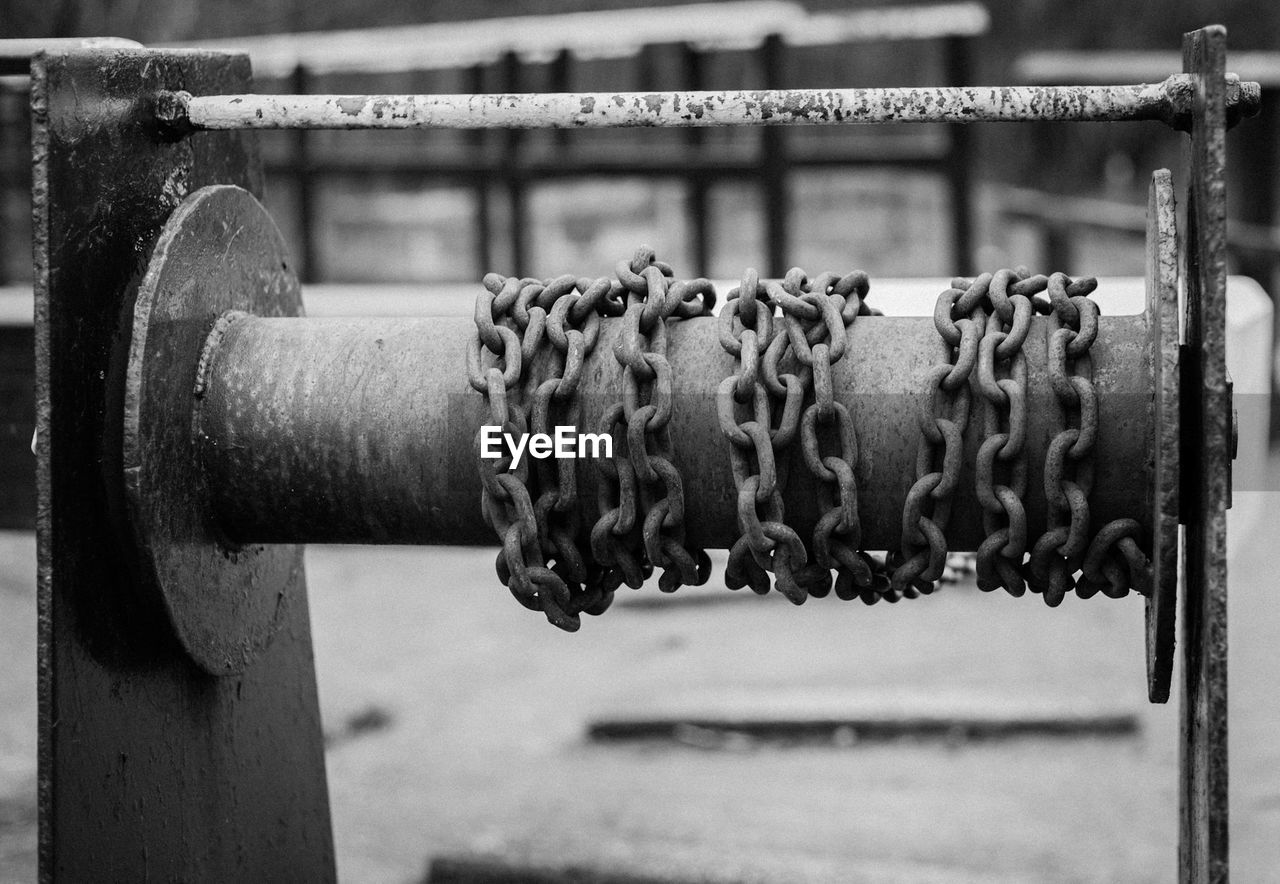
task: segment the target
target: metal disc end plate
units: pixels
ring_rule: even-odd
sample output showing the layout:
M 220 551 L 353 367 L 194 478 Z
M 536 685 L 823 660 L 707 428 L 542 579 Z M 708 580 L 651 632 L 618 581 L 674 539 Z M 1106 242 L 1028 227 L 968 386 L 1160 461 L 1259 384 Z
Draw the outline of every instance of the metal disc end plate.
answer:
M 1169 697 L 1175 648 L 1175 620 L 1178 573 L 1180 412 L 1179 343 L 1177 264 L 1178 259 L 1174 194 L 1171 173 L 1164 169 L 1154 171 L 1149 192 L 1146 243 L 1146 297 L 1151 329 L 1155 401 L 1154 438 L 1150 441 L 1154 459 L 1151 592 L 1146 601 L 1146 653 L 1149 702 L 1166 703 Z
M 212 520 L 195 437 L 197 368 L 206 339 L 219 316 L 234 309 L 262 316 L 301 315 L 300 286 L 289 266 L 284 241 L 270 216 L 253 195 L 240 187 L 224 185 L 204 187 L 187 197 L 164 225 L 136 299 L 126 373 L 123 424 L 123 478 L 128 518 L 144 576 L 151 576 L 181 645 L 200 668 L 217 676 L 244 671 L 272 640 L 302 566 L 301 545 L 237 546 L 223 538 Z

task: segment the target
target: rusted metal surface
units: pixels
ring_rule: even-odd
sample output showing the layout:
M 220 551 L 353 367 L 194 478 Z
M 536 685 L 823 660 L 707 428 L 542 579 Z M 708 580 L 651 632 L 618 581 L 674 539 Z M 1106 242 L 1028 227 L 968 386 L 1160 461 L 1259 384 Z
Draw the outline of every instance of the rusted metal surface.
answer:
M 301 313 L 299 282 L 289 268 L 283 239 L 269 215 L 248 191 L 227 184 L 202 188 L 186 198 L 164 225 L 136 296 L 123 402 L 123 465 L 126 501 L 134 544 L 143 560 L 142 578 L 153 575 L 173 630 L 185 651 L 203 669 L 213 675 L 240 673 L 261 653 L 287 617 L 302 566 L 301 546 L 242 546 L 230 551 L 223 549 L 206 510 L 207 490 L 199 481 L 198 454 L 190 432 L 200 395 L 201 377 L 195 379 L 195 396 L 190 385 L 173 383 L 190 369 L 190 353 L 204 344 L 211 326 L 226 311 L 251 310 L 261 315 L 289 316 Z
M 1169 699 L 1176 642 L 1176 608 L 1178 577 L 1181 424 L 1180 411 L 1178 268 L 1178 250 L 1173 182 L 1169 170 L 1158 170 L 1152 175 L 1147 216 L 1146 287 L 1147 307 L 1158 360 L 1153 364 L 1154 384 L 1154 436 L 1150 443 L 1153 459 L 1156 523 L 1153 527 L 1151 563 L 1151 593 L 1146 602 L 1146 652 L 1149 702 L 1164 703 Z
M 123 401 L 133 298 L 162 225 L 186 194 L 208 184 L 231 183 L 261 191 L 254 140 L 238 133 L 204 135 L 178 143 L 157 139 L 144 111 L 157 90 L 234 91 L 250 88 L 248 59 L 228 55 L 114 50 L 59 53 L 35 59 L 33 83 L 38 489 L 40 875 L 45 880 L 332 880 L 335 871 L 304 583 L 297 574 L 280 629 L 255 666 L 236 677 L 214 678 L 196 668 L 175 639 L 161 600 L 149 591 L 126 535 L 121 442 Z M 189 390 L 190 362 L 181 384 Z M 199 586 L 199 572 L 183 578 Z
M 643 583 L 646 570 L 661 566 L 660 589 L 674 591 L 683 585 L 703 585 L 710 575 L 710 562 L 702 546 L 687 540 L 686 489 L 689 478 L 673 463 L 670 425 L 674 412 L 674 374 L 669 357 L 669 322 L 708 315 L 715 302 L 714 288 L 705 280 L 673 281 L 671 267 L 657 260 L 651 249 L 641 248 L 630 260 L 617 263 L 617 299 L 625 306 L 622 316 L 623 329 L 613 354 L 623 376 L 622 389 L 614 388 L 603 421 L 594 425 L 613 436 L 617 446 L 610 459 L 598 458 L 595 465 L 604 493 L 596 497 L 603 511 L 591 525 L 591 556 L 607 566 L 605 588 L 611 591 L 623 583 L 636 588 Z M 601 278 L 588 291 L 615 288 L 613 280 Z
M 1182 372 L 1182 519 L 1185 525 L 1183 627 L 1184 660 L 1182 701 L 1180 877 L 1183 881 L 1211 884 L 1228 880 L 1227 606 L 1226 509 L 1229 497 L 1229 462 L 1231 455 L 1231 407 L 1225 360 L 1226 265 L 1225 138 L 1227 125 L 1226 32 L 1216 25 L 1184 36 L 1184 69 L 1190 74 L 1194 90 L 1188 197 L 1188 242 L 1184 280 L 1186 294 Z
M 796 90 L 716 92 L 446 95 L 244 95 L 192 96 L 178 90 L 156 104 L 156 118 L 177 131 L 244 128 L 409 129 L 686 127 L 776 125 L 835 125 L 936 122 L 1117 121 L 1154 120 L 1181 127 L 1191 110 L 1192 84 L 1188 76 L 1175 74 L 1159 84 L 1100 86 L 1038 86 Z M 1256 83 L 1231 82 L 1228 103 L 1244 114 L 1256 109 L 1261 96 Z
M 1001 587 L 1011 595 L 1022 596 L 1027 588 L 1022 566 L 1029 542 L 1023 499 L 1025 495 L 1029 463 L 1025 448 L 1027 362 L 1023 345 L 1034 307 L 1033 297 L 1048 280 L 1042 278 L 1033 284 L 1006 269 L 988 280 L 1002 296 L 989 299 L 1000 305 L 986 319 L 979 345 L 978 368 L 978 390 L 987 402 L 983 414 L 983 439 L 975 466 L 975 485 L 982 504 L 985 539 L 978 550 L 975 563 L 979 588 L 989 592 Z M 957 322 L 961 348 L 965 337 Z
M 487 420 L 488 408 L 460 371 L 472 331 L 471 319 L 246 319 L 231 324 L 211 368 L 200 419 L 212 504 L 227 535 L 241 542 L 343 542 L 473 544 L 493 541 L 479 508 L 481 484 L 473 459 L 476 430 Z M 899 542 L 902 507 L 914 470 L 919 411 L 926 395 L 920 379 L 935 359 L 937 333 L 932 318 L 862 317 L 848 331 L 849 352 L 831 372 L 836 399 L 852 411 L 860 434 L 859 498 L 866 549 L 893 549 Z M 694 317 L 670 330 L 668 355 L 673 375 L 672 461 L 691 484 L 685 495 L 688 542 L 708 548 L 728 548 L 736 538 L 736 494 L 715 404 L 719 383 L 734 372 L 734 360 L 720 348 L 718 319 Z M 1095 355 L 1102 457 L 1092 507 L 1101 520 L 1133 515 L 1150 525 L 1150 515 L 1134 511 L 1134 501 L 1149 499 L 1146 440 L 1151 429 L 1151 343 L 1144 316 L 1103 317 Z M 1045 514 L 1041 468 L 1056 406 L 1047 373 L 1047 325 L 1037 316 L 1024 346 L 1028 363 L 1028 529 L 1043 531 Z M 598 344 L 584 368 L 583 427 L 596 428 L 615 397 L 588 392 L 622 390 L 622 370 L 612 354 L 622 335 L 622 321 L 604 318 Z M 801 535 L 811 534 L 820 515 L 815 488 L 798 456 L 784 500 L 789 522 Z M 949 538 L 955 550 L 974 550 L 982 540 L 981 509 L 967 480 L 956 491 Z M 594 521 L 595 471 L 588 461 L 576 461 L 580 502 Z M 964 458 L 973 462 L 977 438 Z
M 55 52 L 76 49 L 97 49 L 140 48 L 141 44 L 129 39 L 111 37 L 5 39 L 0 41 L 0 76 L 9 75 L 26 75 L 30 72 L 31 59 L 40 52 Z

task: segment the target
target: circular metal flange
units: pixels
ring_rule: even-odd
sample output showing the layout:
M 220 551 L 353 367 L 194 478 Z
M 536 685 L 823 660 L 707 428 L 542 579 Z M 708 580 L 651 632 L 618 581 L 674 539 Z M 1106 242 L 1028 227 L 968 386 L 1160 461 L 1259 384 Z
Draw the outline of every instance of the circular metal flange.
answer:
M 1180 403 L 1177 245 L 1174 190 L 1169 170 L 1154 171 L 1149 192 L 1146 244 L 1146 294 L 1151 336 L 1155 399 L 1154 438 L 1150 441 L 1154 459 L 1151 583 L 1145 611 L 1148 697 L 1152 703 L 1165 703 L 1169 698 L 1176 639 L 1175 629 L 1178 573 Z
M 288 602 L 288 589 L 301 571 L 301 545 L 236 545 L 226 540 L 212 520 L 195 437 L 197 369 L 204 345 L 220 314 L 241 310 L 261 316 L 301 315 L 300 286 L 288 265 L 285 244 L 271 217 L 251 193 L 230 185 L 204 187 L 187 197 L 168 220 L 158 240 L 135 303 L 125 385 L 123 425 L 123 466 L 125 499 L 135 547 L 141 557 L 143 576 L 153 580 L 180 644 L 200 668 L 216 676 L 242 672 L 269 644 Z

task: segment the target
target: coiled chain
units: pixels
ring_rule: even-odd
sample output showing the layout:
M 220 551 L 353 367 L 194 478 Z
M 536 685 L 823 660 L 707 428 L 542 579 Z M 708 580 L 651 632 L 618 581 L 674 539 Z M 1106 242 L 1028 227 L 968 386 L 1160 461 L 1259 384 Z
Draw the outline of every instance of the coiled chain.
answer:
M 673 592 L 683 585 L 702 585 L 710 576 L 710 560 L 704 550 L 686 548 L 683 481 L 670 459 L 671 450 L 668 427 L 673 412 L 672 373 L 667 357 L 667 319 L 707 315 L 716 301 L 714 289 L 706 279 L 673 282 L 670 266 L 656 260 L 652 249 L 641 248 L 630 261 L 617 264 L 617 277 L 627 293 L 623 332 L 615 345 L 614 356 L 623 367 L 624 395 L 620 413 L 617 404 L 605 415 L 606 432 L 613 433 L 625 423 L 626 450 L 632 479 L 626 480 L 616 458 L 602 473 L 618 483 L 619 508 L 629 519 L 606 512 L 592 533 L 602 539 L 640 519 L 644 561 L 664 569 L 658 583 L 664 592 Z M 622 500 L 632 486 L 638 493 L 639 507 Z M 634 551 L 628 551 L 630 569 L 642 564 Z M 618 561 L 617 549 L 604 546 L 605 552 Z M 624 580 L 635 575 L 618 568 Z
M 1045 458 L 1044 485 L 1047 507 L 1047 530 L 1035 543 L 1029 563 L 1028 585 L 1051 606 L 1057 606 L 1072 588 L 1084 599 L 1101 592 L 1112 597 L 1124 597 L 1132 586 L 1145 595 L 1149 593 L 1149 564 L 1135 543 L 1140 528 L 1134 519 L 1115 520 L 1102 528 L 1091 543 L 1088 536 L 1090 525 L 1089 497 L 1094 480 L 1093 453 L 1098 431 L 1098 404 L 1089 351 L 1097 336 L 1099 312 L 1096 304 L 1087 297 L 1098 285 L 1093 278 L 1071 281 L 1065 274 L 1055 273 L 1048 279 L 1048 293 L 1052 308 L 1051 322 L 1056 326 L 1049 338 L 1048 359 L 1049 380 L 1060 407 L 1062 428 L 1050 442 Z M 1078 582 L 1073 576 L 1078 570 L 1083 572 Z
M 947 547 L 944 531 L 950 519 L 953 496 L 959 484 L 963 455 L 963 437 L 969 422 L 972 400 L 969 381 L 977 362 L 980 343 L 985 331 L 987 315 L 984 306 L 992 276 L 985 274 L 971 282 L 956 278 L 935 304 L 934 321 L 942 342 L 942 360 L 929 370 L 923 382 L 930 398 L 921 412 L 919 422 L 922 435 L 917 451 L 914 485 L 909 489 L 903 509 L 901 552 L 889 561 L 894 566 L 891 588 L 907 597 L 933 592 L 934 582 L 942 577 L 946 565 Z
M 791 341 L 783 328 L 775 328 L 774 306 L 777 296 L 787 294 L 776 283 L 768 290 L 754 270 L 747 270 L 739 287 L 731 291 L 720 314 L 720 342 L 726 351 L 737 359 L 738 372 L 724 379 L 717 391 L 717 409 L 721 430 L 729 441 L 730 464 L 737 493 L 737 521 L 742 534 L 731 549 L 726 570 L 726 585 L 733 590 L 749 585 L 759 595 L 770 591 L 769 571 L 776 575 L 778 591 L 798 605 L 807 598 L 807 591 L 796 581 L 796 572 L 806 564 L 809 556 L 798 534 L 784 523 L 783 489 L 786 460 L 782 461 L 783 476 L 779 475 L 779 453 L 788 447 L 797 434 L 805 387 L 803 379 L 793 371 L 782 372 L 779 366 Z M 772 367 L 772 384 L 767 384 L 760 364 L 767 359 Z M 780 406 L 777 423 L 774 427 L 774 401 Z
M 607 279 L 577 281 L 568 276 L 546 281 L 488 274 L 475 308 L 476 333 L 468 345 L 469 384 L 488 398 L 490 423 L 516 438 L 529 432 L 531 421 L 523 400 L 530 401 L 533 432 L 546 432 L 555 411 L 561 421 L 575 422 L 580 412 L 579 386 L 583 362 L 598 340 L 600 315 L 617 314 L 622 307 Z M 571 632 L 580 627 L 579 613 L 601 614 L 611 600 L 611 591 L 602 584 L 599 567 L 589 564 L 579 552 L 583 543 L 576 513 L 577 485 L 571 462 L 537 467 L 537 475 L 531 477 L 528 458 L 513 470 L 510 455 L 493 460 L 482 457 L 482 430 L 475 439 L 482 486 L 482 514 L 502 542 L 496 565 L 499 578 L 523 606 L 542 612 L 552 624 Z M 532 366 L 549 343 L 547 378 L 534 386 Z
M 977 585 L 986 592 L 1003 586 L 1011 595 L 1020 596 L 1027 590 L 1022 568 L 1027 545 L 1027 519 L 1023 500 L 1027 486 L 1028 461 L 1025 449 L 1027 405 L 1027 364 L 1023 348 L 1037 303 L 1048 304 L 1033 297 L 1047 287 L 1048 281 L 1043 275 L 1029 278 L 1009 270 L 999 270 L 995 275 L 985 274 L 964 288 L 985 286 L 992 313 L 988 318 L 978 352 L 977 382 L 986 404 L 983 414 L 984 438 L 975 461 L 975 492 L 983 511 L 983 527 L 987 536 L 976 552 Z M 997 468 L 1004 474 L 997 483 Z
M 896 602 L 881 564 L 861 550 L 862 530 L 858 507 L 856 471 L 859 460 L 858 436 L 851 411 L 833 396 L 832 370 L 849 349 L 847 330 L 860 315 L 881 315 L 864 301 L 870 287 L 867 274 L 857 270 L 841 278 L 826 273 L 809 282 L 799 304 L 783 311 L 790 344 L 800 362 L 812 372 L 813 399 L 802 415 L 800 423 L 801 450 L 807 466 L 817 481 L 817 498 L 822 513 L 814 529 L 810 561 L 804 582 L 811 596 L 826 597 L 832 586 L 831 571 L 837 572 L 834 584 L 837 597 L 843 600 L 858 598 L 871 605 L 885 596 Z
M 781 281 L 764 281 L 748 269 L 719 314 L 719 340 L 737 367 L 718 387 L 715 407 L 729 450 L 740 536 L 729 551 L 726 585 L 766 594 L 772 586 L 797 605 L 809 596 L 894 601 L 931 592 L 947 567 L 946 532 L 961 474 L 975 386 L 979 394 L 983 435 L 974 463 L 974 483 L 986 537 L 975 554 L 979 588 L 1024 595 L 1028 587 L 1055 607 L 1072 588 L 1081 597 L 1150 593 L 1151 566 L 1138 545 L 1142 526 L 1134 519 L 1114 519 L 1088 540 L 1099 410 L 1089 351 L 1098 333 L 1099 309 L 1089 296 L 1097 281 L 1008 270 L 953 281 L 936 302 L 933 320 L 941 341 L 940 359 L 923 377 L 928 399 L 920 414 L 915 476 L 904 501 L 901 546 L 882 562 L 863 551 L 857 484 L 858 436 L 852 412 L 833 394 L 833 368 L 850 350 L 849 328 L 859 316 L 879 313 L 868 306 L 866 273 L 823 274 L 811 280 L 797 267 Z M 490 424 L 515 437 L 580 424 L 583 367 L 599 341 L 602 316 L 622 317 L 613 355 L 622 369 L 622 399 L 603 411 L 600 430 L 614 441 L 612 457 L 596 458 L 598 517 L 588 531 L 580 513 L 577 475 L 572 458 L 526 460 L 480 458 L 482 434 L 476 435 L 484 517 L 500 538 L 497 574 L 520 602 L 567 631 L 579 629 L 581 613 L 603 614 L 620 584 L 639 588 L 657 566 L 663 592 L 707 582 L 711 567 L 706 552 L 686 544 L 684 483 L 672 460 L 669 426 L 676 408 L 667 349 L 668 321 L 709 314 L 717 296 L 708 280 L 674 280 L 671 268 L 643 247 L 616 268 L 617 279 L 485 277 L 467 357 L 469 384 L 487 397 Z M 1024 347 L 1036 312 L 1049 316 L 1048 378 L 1059 408 L 1059 428 L 1048 445 L 1043 472 L 1047 529 L 1028 550 L 1027 484 L 1028 367 Z M 783 498 L 792 443 L 798 439 L 803 462 L 815 479 L 819 516 L 808 544 L 785 521 Z
M 731 548 L 725 577 L 730 590 L 748 586 L 761 595 L 771 590 L 769 572 L 774 574 L 779 592 L 796 604 L 831 593 L 833 569 L 838 598 L 860 598 L 870 605 L 884 596 L 896 601 L 881 565 L 860 549 L 861 533 L 855 472 L 858 460 L 857 436 L 851 412 L 833 396 L 832 368 L 848 351 L 847 329 L 859 315 L 878 314 L 863 300 L 869 288 L 866 274 L 859 271 L 840 277 L 826 272 L 812 280 L 796 267 L 781 281 L 762 282 L 754 270 L 747 270 L 739 287 L 731 291 L 720 315 L 720 342 L 737 363 L 737 372 L 724 380 L 717 391 L 717 411 L 722 432 L 730 444 L 730 464 L 737 492 L 738 525 L 742 535 Z M 782 491 L 787 484 L 788 449 L 798 436 L 804 461 L 817 480 L 822 511 L 809 548 L 786 522 Z M 823 455 L 820 434 L 834 451 Z M 803 407 L 811 391 L 814 399 Z

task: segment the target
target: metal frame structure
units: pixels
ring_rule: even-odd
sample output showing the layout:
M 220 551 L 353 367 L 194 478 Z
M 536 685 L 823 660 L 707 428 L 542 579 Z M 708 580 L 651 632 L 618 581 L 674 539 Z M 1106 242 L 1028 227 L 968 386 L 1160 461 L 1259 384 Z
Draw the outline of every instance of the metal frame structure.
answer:
M 419 501 L 375 503 L 410 480 L 377 472 L 350 447 L 364 430 L 389 444 L 436 432 L 450 385 L 394 373 L 339 415 L 347 423 L 327 437 L 278 438 L 279 421 L 251 419 L 265 401 L 288 419 L 325 418 L 326 390 L 352 391 L 305 358 L 308 346 L 335 334 L 372 367 L 389 371 L 385 350 L 430 365 L 457 347 L 371 323 L 352 329 L 298 318 L 298 287 L 275 228 L 254 200 L 263 182 L 251 126 L 421 123 L 440 97 L 277 97 L 256 112 L 246 57 L 196 51 L 94 49 L 47 51 L 33 65 L 39 553 L 40 859 L 42 878 L 327 880 L 335 873 L 305 589 L 296 543 L 323 538 L 394 540 L 493 542 L 446 517 L 417 523 Z M 482 108 L 505 115 L 501 125 L 701 125 L 810 122 L 832 125 L 915 120 L 1158 119 L 1190 132 L 1185 330 L 1180 341 L 1159 313 L 1130 350 L 1147 353 L 1148 369 L 1127 379 L 1156 405 L 1147 431 L 1160 440 L 1162 459 L 1152 467 L 1121 457 L 1145 476 L 1131 504 L 1183 522 L 1183 701 L 1181 873 L 1185 881 L 1224 881 L 1227 875 L 1226 658 L 1226 510 L 1233 427 L 1225 360 L 1225 134 L 1229 124 L 1257 104 L 1257 89 L 1225 75 L 1225 30 L 1212 26 L 1186 36 L 1183 72 L 1160 86 L 1098 89 L 857 91 L 849 94 L 473 97 L 448 124 L 478 124 Z M 300 483 L 346 476 L 331 497 L 357 505 L 344 525 L 338 513 L 288 513 L 288 496 L 262 493 L 281 455 L 302 450 Z M 1153 186 L 1149 298 L 1168 300 L 1175 275 L 1170 184 L 1159 174 Z M 271 390 L 272 377 L 236 375 L 236 367 L 266 359 L 314 384 L 318 401 L 295 400 Z M 698 351 L 699 319 L 673 338 L 672 359 Z M 1172 598 L 1151 596 L 1157 657 Z M 1123 364 L 1124 331 L 1116 324 L 1104 357 Z M 732 518 L 709 503 L 708 532 Z M 400 396 L 428 399 L 418 411 L 394 408 Z M 1156 549 L 1157 569 L 1175 561 L 1168 543 Z M 218 363 L 221 346 L 244 357 Z M 857 382 L 837 375 L 842 396 Z
M 282 83 L 293 93 L 307 93 L 331 76 L 462 70 L 468 90 L 522 93 L 542 83 L 550 92 L 571 92 L 581 64 L 606 59 L 614 63 L 635 56 L 635 87 L 642 92 L 666 87 L 674 77 L 681 89 L 704 89 L 717 52 L 756 51 L 760 81 L 776 89 L 794 77 L 794 54 L 822 47 L 923 40 L 936 44 L 946 84 L 959 86 L 970 81 L 972 40 L 989 30 L 989 17 L 983 5 L 969 2 L 811 14 L 802 5 L 775 0 L 741 2 L 519 17 L 421 26 L 270 36 L 188 46 L 249 52 L 258 78 Z M 555 138 L 552 156 L 514 129 L 498 136 L 472 131 L 462 150 L 434 149 L 430 158 L 335 155 L 322 149 L 304 128 L 293 131 L 285 146 L 264 145 L 263 159 L 269 180 L 280 174 L 293 180 L 303 282 L 321 282 L 326 274 L 317 237 L 318 186 L 321 181 L 391 176 L 396 182 L 462 182 L 474 189 L 474 235 L 477 276 L 493 266 L 493 193 L 505 193 L 510 216 L 504 236 L 514 269 L 529 267 L 529 188 L 539 183 L 591 176 L 660 176 L 683 181 L 692 240 L 693 272 L 706 275 L 711 263 L 710 187 L 723 181 L 749 181 L 759 186 L 768 272 L 781 277 L 789 250 L 791 173 L 803 169 L 882 167 L 933 171 L 946 179 L 952 263 L 966 267 L 972 255 L 972 144 L 968 129 L 951 125 L 944 138 L 813 150 L 789 143 L 782 129 L 762 131 L 755 151 L 726 153 L 694 131 L 657 149 L 619 150 L 615 144 L 593 149 L 577 139 Z

